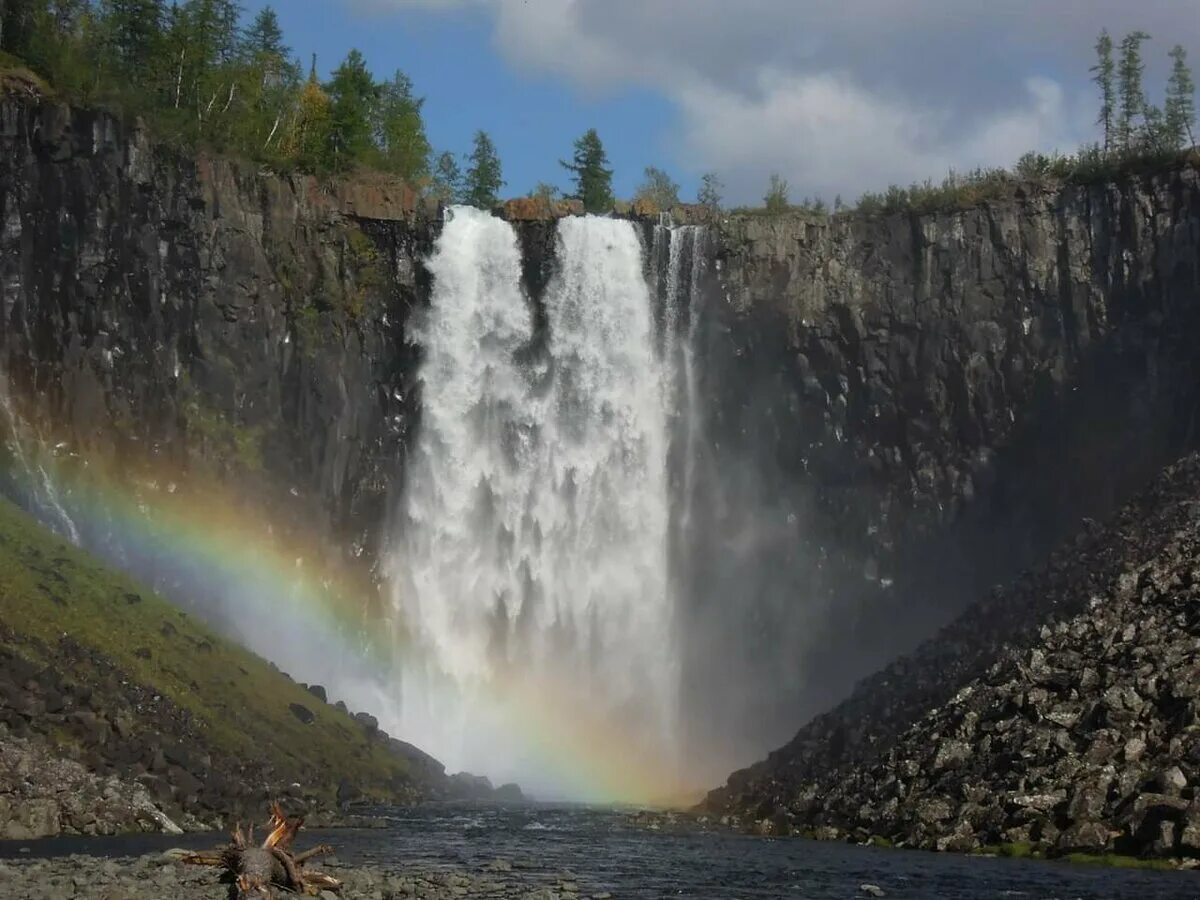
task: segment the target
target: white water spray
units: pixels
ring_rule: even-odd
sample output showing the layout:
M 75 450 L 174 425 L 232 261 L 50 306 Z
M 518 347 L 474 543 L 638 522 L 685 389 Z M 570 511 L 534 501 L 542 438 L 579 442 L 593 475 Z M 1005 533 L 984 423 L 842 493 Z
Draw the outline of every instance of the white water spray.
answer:
M 669 562 L 670 496 L 668 469 L 670 413 L 675 387 L 672 354 L 660 352 L 637 232 L 629 222 L 588 217 L 563 219 L 558 226 L 557 271 L 544 296 L 546 334 L 536 334 L 531 305 L 520 289 L 520 255 L 512 226 L 479 211 L 454 209 L 429 264 L 435 280 L 431 309 L 416 337 L 426 354 L 422 367 L 422 424 L 406 477 L 403 519 L 392 561 L 398 610 L 423 655 L 411 654 L 403 676 L 402 733 L 450 765 L 513 779 L 545 792 L 570 790 L 537 770 L 538 756 L 526 743 L 544 735 L 522 733 L 521 709 L 505 708 L 506 693 L 515 682 L 539 690 L 632 736 L 629 748 L 673 754 L 679 674 Z

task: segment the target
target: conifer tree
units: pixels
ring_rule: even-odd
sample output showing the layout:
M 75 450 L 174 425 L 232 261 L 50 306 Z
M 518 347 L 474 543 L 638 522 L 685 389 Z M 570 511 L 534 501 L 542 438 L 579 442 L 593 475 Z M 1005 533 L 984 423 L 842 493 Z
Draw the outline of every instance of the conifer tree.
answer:
M 375 147 L 373 140 L 373 120 L 380 90 L 368 69 L 363 55 L 356 49 L 351 51 L 333 74 L 325 89 L 331 101 L 331 164 L 336 171 L 344 171 L 356 163 L 371 161 Z
M 451 205 L 460 199 L 462 191 L 462 175 L 457 161 L 453 153 L 446 151 L 439 155 L 433 169 L 430 194 L 443 205 Z
M 475 133 L 473 150 L 469 157 L 470 164 L 467 170 L 464 185 L 464 203 L 482 209 L 492 209 L 499 201 L 498 192 L 505 183 L 502 178 L 501 164 L 490 136 L 484 131 L 480 130 Z
M 283 34 L 276 11 L 269 5 L 261 9 L 243 35 L 242 44 L 243 54 L 250 60 L 267 60 L 277 63 L 281 61 L 286 62 L 290 56 L 291 51 L 284 41 Z
M 1169 52 L 1173 63 L 1168 83 L 1165 105 L 1165 128 L 1167 140 L 1174 149 L 1195 144 L 1193 126 L 1195 122 L 1195 103 L 1194 99 L 1195 87 L 1192 74 L 1186 60 L 1186 52 L 1182 46 L 1177 45 Z
M 574 156 L 571 162 L 561 161 L 561 165 L 572 173 L 575 181 L 575 198 L 581 201 L 586 211 L 594 213 L 606 212 L 612 209 L 614 202 L 611 183 L 613 172 L 607 165 L 607 155 L 597 132 L 594 128 L 589 130 L 574 143 Z
M 428 176 L 431 148 L 426 134 L 422 116 L 423 98 L 414 97 L 411 80 L 398 70 L 391 81 L 380 86 L 377 113 L 377 139 L 380 145 L 383 166 L 413 184 Z
M 163 38 L 164 10 L 162 0 L 102 0 L 101 12 L 108 52 L 120 75 L 130 83 L 143 85 L 143 89 L 156 81 L 158 56 Z
M 1145 67 L 1141 57 L 1141 44 L 1150 38 L 1146 32 L 1134 31 L 1124 37 L 1121 46 L 1121 54 L 1118 75 L 1120 106 L 1117 128 L 1118 143 L 1121 150 L 1127 152 L 1133 147 L 1136 137 L 1136 120 L 1140 115 L 1144 120 L 1147 102 L 1143 87 L 1143 76 Z
M 1116 105 L 1116 96 L 1114 80 L 1115 66 L 1112 55 L 1113 43 L 1108 31 L 1102 30 L 1095 46 L 1098 60 L 1096 65 L 1090 70 L 1094 75 L 1092 80 L 1099 86 L 1101 95 L 1101 107 L 1097 122 L 1103 126 L 1104 134 L 1104 149 L 1109 152 L 1112 148 L 1114 135 L 1114 120 Z

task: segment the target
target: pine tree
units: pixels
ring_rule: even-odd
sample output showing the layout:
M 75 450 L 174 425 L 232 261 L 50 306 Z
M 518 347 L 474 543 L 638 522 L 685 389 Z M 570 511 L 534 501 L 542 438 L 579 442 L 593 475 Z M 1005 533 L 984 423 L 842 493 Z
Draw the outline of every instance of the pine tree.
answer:
M 462 175 L 457 161 L 453 153 L 447 151 L 440 154 L 434 166 L 431 181 L 431 195 L 443 206 L 451 205 L 460 199 L 462 191 Z
M 356 163 L 373 161 L 375 146 L 373 139 L 373 121 L 380 90 L 368 69 L 363 55 L 356 49 L 350 51 L 346 58 L 332 74 L 331 79 L 325 88 L 332 102 L 331 117 L 332 165 L 335 170 L 344 171 Z
M 1140 115 L 1144 119 L 1147 103 L 1142 81 L 1145 67 L 1141 57 L 1141 44 L 1149 39 L 1149 35 L 1141 31 L 1134 31 L 1123 38 L 1121 46 L 1121 55 L 1118 74 L 1120 107 L 1117 129 L 1118 143 L 1121 150 L 1127 152 L 1132 148 L 1136 138 L 1135 125 L 1136 120 Z
M 1093 81 L 1099 86 L 1101 94 L 1101 109 L 1096 123 L 1103 125 L 1104 135 L 1104 147 L 1107 152 L 1112 149 L 1114 133 L 1114 119 L 1116 103 L 1116 96 L 1114 82 L 1115 67 L 1112 54 L 1113 44 L 1111 37 L 1106 29 L 1101 31 L 1095 47 L 1098 59 L 1097 63 L 1090 71 L 1094 73 Z
M 786 211 L 790 207 L 789 194 L 789 183 L 777 173 L 773 173 L 770 177 L 768 189 L 764 197 L 764 203 L 767 211 L 775 213 Z
M 505 183 L 502 178 L 501 164 L 490 136 L 484 131 L 480 130 L 475 133 L 473 150 L 469 157 L 470 165 L 467 169 L 464 186 L 464 202 L 481 209 L 491 209 L 499 203 L 498 192 Z
M 715 172 L 708 172 L 702 176 L 697 198 L 699 204 L 706 207 L 715 212 L 720 210 L 722 202 L 722 193 L 724 186 Z
M 679 185 L 675 183 L 665 171 L 656 167 L 651 166 L 644 169 L 644 180 L 635 193 L 635 200 L 645 201 L 650 203 L 660 210 L 667 210 L 679 204 Z
M 410 78 L 398 71 L 392 80 L 380 86 L 376 128 L 382 155 L 382 164 L 388 170 L 413 183 L 428 176 L 431 149 L 425 130 L 422 114 L 423 98 L 414 97 Z
M 1165 127 L 1166 135 L 1171 147 L 1177 148 L 1194 145 L 1193 126 L 1195 122 L 1195 103 L 1194 99 L 1195 87 L 1191 70 L 1187 64 L 1186 52 L 1182 46 L 1177 45 L 1169 52 L 1173 63 L 1168 83 L 1165 105 Z
M 610 211 L 615 203 L 611 186 L 613 172 L 607 165 L 607 155 L 597 132 L 594 128 L 589 130 L 575 142 L 573 162 L 560 161 L 562 166 L 573 173 L 576 190 L 574 197 L 582 202 L 586 212 L 598 213 Z

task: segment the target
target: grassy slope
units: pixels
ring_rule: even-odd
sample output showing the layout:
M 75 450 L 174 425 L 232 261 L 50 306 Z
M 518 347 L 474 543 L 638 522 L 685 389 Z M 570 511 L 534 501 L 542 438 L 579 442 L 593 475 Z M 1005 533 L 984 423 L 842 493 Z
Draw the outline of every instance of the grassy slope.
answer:
M 332 706 L 325 705 L 259 657 L 211 631 L 200 622 L 51 533 L 6 500 L 0 499 L 0 624 L 17 635 L 14 651 L 40 666 L 56 664 L 55 645 L 63 634 L 103 655 L 127 677 L 154 690 L 193 714 L 209 737 L 207 751 L 242 758 L 267 758 L 279 774 L 298 778 L 307 776 L 312 787 L 330 791 L 341 776 L 365 786 L 380 786 L 407 772 L 404 761 L 369 739 L 363 726 Z M 303 725 L 288 708 L 298 702 L 313 712 L 316 721 Z M 87 673 L 72 672 L 79 679 Z

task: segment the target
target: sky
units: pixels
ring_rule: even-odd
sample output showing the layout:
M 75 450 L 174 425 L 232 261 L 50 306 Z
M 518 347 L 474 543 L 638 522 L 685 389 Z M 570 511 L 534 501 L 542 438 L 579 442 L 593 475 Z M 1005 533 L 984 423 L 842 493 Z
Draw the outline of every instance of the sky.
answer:
M 1154 38 L 1144 48 L 1150 99 L 1160 104 L 1171 45 L 1181 43 L 1200 72 L 1200 2 L 1194 0 L 778 0 L 273 0 L 290 45 L 305 63 L 313 52 L 324 75 L 352 48 L 361 49 L 378 78 L 403 69 L 425 100 L 425 122 L 434 149 L 467 153 L 476 129 L 488 130 L 501 154 L 508 196 L 524 195 L 540 181 L 569 185 L 559 160 L 571 157 L 573 140 L 595 126 L 609 154 L 617 196 L 632 196 L 648 165 L 664 168 L 681 184 L 683 200 L 693 199 L 702 172 L 717 172 L 728 203 L 759 203 L 772 172 L 788 179 L 792 197 L 855 198 L 862 192 L 984 166 L 1011 165 L 1027 149 L 1068 152 L 1097 137 L 1095 88 L 1089 81 L 1097 33 L 1105 26 L 1116 36 L 1141 28 Z M 246 0 L 251 15 L 263 2 Z

